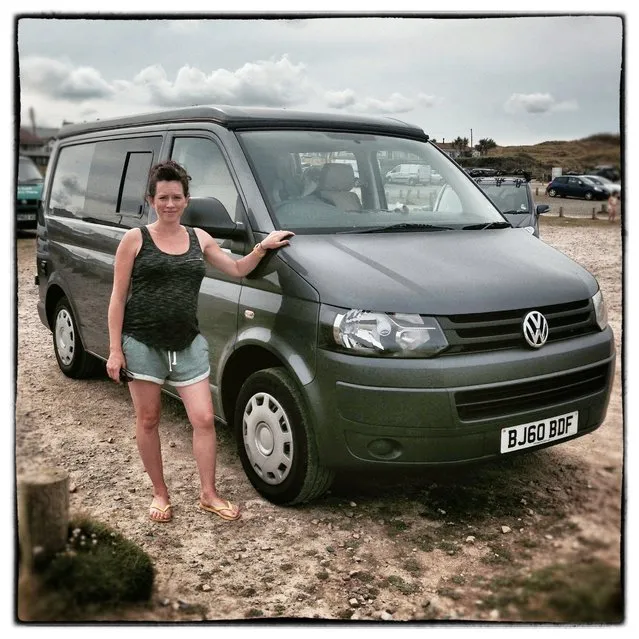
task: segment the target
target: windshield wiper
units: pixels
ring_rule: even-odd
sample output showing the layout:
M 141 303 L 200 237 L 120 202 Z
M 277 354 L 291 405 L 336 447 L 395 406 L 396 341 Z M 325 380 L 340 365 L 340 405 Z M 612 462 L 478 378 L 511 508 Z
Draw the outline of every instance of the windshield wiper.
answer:
M 491 229 L 508 228 L 512 228 L 511 224 L 507 222 L 489 222 L 491 223 L 477 224 L 469 225 L 462 227 L 462 230 L 482 230 Z
M 398 224 L 361 229 L 354 229 L 346 231 L 340 231 L 339 234 L 358 233 L 378 233 L 398 231 L 407 231 L 418 230 L 435 231 L 454 230 L 453 227 L 435 225 L 418 223 L 396 223 Z

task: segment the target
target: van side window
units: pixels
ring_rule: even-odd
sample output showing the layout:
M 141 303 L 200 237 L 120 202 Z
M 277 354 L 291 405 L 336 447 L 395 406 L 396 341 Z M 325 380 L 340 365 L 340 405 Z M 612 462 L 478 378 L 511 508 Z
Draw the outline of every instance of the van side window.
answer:
M 60 151 L 51 188 L 51 193 L 48 206 L 49 214 L 67 217 L 75 217 L 82 218 L 85 207 L 85 200 L 90 169 L 95 149 L 95 143 L 64 147 Z
M 139 226 L 144 223 L 142 219 L 145 205 L 145 195 L 150 167 L 161 146 L 160 136 L 110 140 L 97 143 L 88 182 L 84 218 L 92 221 L 128 227 Z
M 236 187 L 223 155 L 218 146 L 211 139 L 194 137 L 178 137 L 174 142 L 171 158 L 186 168 L 187 172 L 192 177 L 189 188 L 191 197 L 215 197 L 224 205 L 232 219 L 236 221 L 242 219 L 243 206 Z
M 140 217 L 143 211 L 147 186 L 148 178 L 154 155 L 150 152 L 133 152 L 127 154 L 127 158 L 125 166 L 125 174 L 122 186 L 122 191 L 119 201 L 118 211 L 125 215 Z

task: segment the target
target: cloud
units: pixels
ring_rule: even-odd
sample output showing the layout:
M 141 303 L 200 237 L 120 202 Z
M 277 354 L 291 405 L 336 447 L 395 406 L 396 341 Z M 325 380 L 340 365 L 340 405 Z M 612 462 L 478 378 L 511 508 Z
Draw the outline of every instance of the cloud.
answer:
M 134 78 L 132 84 L 147 91 L 151 102 L 161 106 L 183 106 L 195 104 L 212 103 L 259 106 L 288 106 L 304 102 L 312 92 L 304 64 L 292 64 L 286 55 L 277 60 L 260 61 L 247 63 L 235 71 L 220 69 L 207 73 L 197 68 L 186 65 L 179 69 L 174 81 L 170 80 L 161 65 L 156 65 L 143 69 Z
M 421 105 L 429 108 L 434 106 L 437 104 L 442 102 L 442 99 L 438 97 L 429 95 L 422 93 L 417 94 L 417 102 Z
M 574 111 L 578 110 L 578 103 L 574 100 L 560 102 L 556 102 L 553 96 L 547 93 L 522 94 L 518 93 L 511 95 L 504 105 L 504 110 L 509 113 L 521 113 L 521 112 L 533 114 Z
M 27 57 L 20 63 L 20 81 L 22 86 L 38 92 L 58 99 L 79 100 L 108 97 L 113 94 L 114 90 L 101 76 L 100 72 L 90 67 L 73 68 L 70 64 L 42 57 Z
M 327 91 L 324 96 L 327 106 L 338 109 L 343 108 L 347 108 L 356 103 L 356 95 L 354 91 L 350 89 L 340 91 Z
M 330 91 L 325 93 L 324 97 L 326 104 L 330 107 L 340 109 L 347 108 L 351 111 L 355 112 L 371 114 L 380 114 L 403 113 L 413 110 L 415 106 L 415 101 L 406 97 L 399 93 L 393 93 L 386 99 L 381 99 L 369 97 L 358 99 L 354 91 L 349 89 L 342 91 Z

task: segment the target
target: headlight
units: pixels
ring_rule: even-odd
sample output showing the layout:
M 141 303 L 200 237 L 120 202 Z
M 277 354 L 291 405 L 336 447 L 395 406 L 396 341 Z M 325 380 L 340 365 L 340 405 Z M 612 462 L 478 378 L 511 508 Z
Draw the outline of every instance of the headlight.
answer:
M 608 324 L 607 308 L 600 289 L 592 298 L 593 303 L 595 311 L 596 322 L 601 330 L 604 330 Z
M 535 230 L 533 226 L 527 226 L 522 228 L 526 229 L 525 230 L 531 234 L 534 234 Z
M 444 334 L 435 318 L 411 314 L 372 312 L 358 309 L 346 310 L 323 307 L 322 322 L 324 329 L 324 345 L 330 347 L 338 347 L 358 355 L 406 357 L 432 357 L 447 348 L 448 344 Z

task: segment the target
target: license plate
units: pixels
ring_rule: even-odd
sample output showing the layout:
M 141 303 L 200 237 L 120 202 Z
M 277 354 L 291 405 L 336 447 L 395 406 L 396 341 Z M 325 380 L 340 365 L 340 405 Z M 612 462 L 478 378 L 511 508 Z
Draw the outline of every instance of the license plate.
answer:
M 18 213 L 17 216 L 17 220 L 20 221 L 35 221 L 36 217 L 36 215 L 35 214 L 25 213 Z
M 507 453 L 558 440 L 576 434 L 578 430 L 578 411 L 573 412 L 542 420 L 501 429 L 501 453 Z

